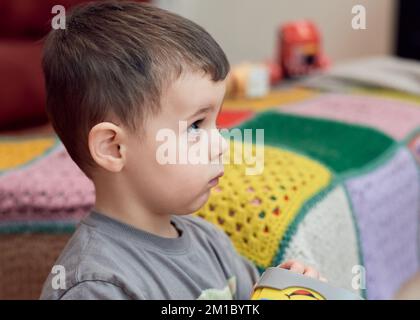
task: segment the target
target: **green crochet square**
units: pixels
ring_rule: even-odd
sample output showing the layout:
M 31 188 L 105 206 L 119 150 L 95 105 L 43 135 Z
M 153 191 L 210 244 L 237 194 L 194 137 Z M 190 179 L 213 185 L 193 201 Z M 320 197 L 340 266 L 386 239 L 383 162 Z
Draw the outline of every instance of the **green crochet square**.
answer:
M 252 129 L 252 138 L 256 136 L 255 129 L 264 129 L 264 144 L 286 148 L 308 156 L 324 164 L 336 173 L 343 173 L 353 169 L 359 169 L 378 158 L 387 150 L 397 142 L 385 134 L 375 129 L 358 125 L 348 124 L 336 121 L 285 114 L 274 111 L 268 111 L 260 113 L 250 120 L 244 122 L 237 127 L 243 132 L 244 129 Z M 254 143 L 256 139 L 252 139 Z

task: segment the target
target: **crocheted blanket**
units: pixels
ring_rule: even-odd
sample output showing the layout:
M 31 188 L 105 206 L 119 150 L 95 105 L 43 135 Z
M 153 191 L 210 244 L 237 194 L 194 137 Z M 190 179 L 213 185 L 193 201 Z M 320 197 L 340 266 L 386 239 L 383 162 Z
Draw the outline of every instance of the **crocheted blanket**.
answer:
M 195 214 L 213 223 L 228 234 L 239 253 L 250 259 L 262 270 L 290 258 L 298 259 L 319 269 L 329 280 L 331 284 L 357 292 L 370 299 L 391 299 L 401 285 L 419 270 L 419 245 L 418 236 L 420 205 L 420 105 L 412 101 L 370 94 L 331 94 L 299 89 L 274 92 L 264 100 L 226 102 L 218 124 L 226 128 L 251 129 L 264 129 L 264 169 L 261 175 L 245 175 L 246 162 L 226 165 L 225 174 L 218 187 L 214 188 L 207 204 Z M 45 235 L 57 236 L 63 244 L 63 235 L 70 235 L 78 221 L 92 208 L 95 196 L 93 186 L 73 162 L 56 136 L 22 137 L 0 138 L 0 246 L 8 249 L 7 253 L 0 254 L 1 269 L 12 260 L 20 267 L 18 254 L 24 256 L 35 255 L 34 243 L 42 243 L 44 256 L 48 254 L 44 247 L 55 241 L 46 240 Z M 21 246 L 12 259 L 14 247 L 9 243 L 19 235 L 26 236 L 31 245 L 26 251 Z M 46 273 L 61 246 L 55 245 L 55 251 L 43 259 Z M 230 152 L 237 152 L 244 146 L 232 140 Z M 358 270 L 365 270 L 360 279 L 366 279 L 354 286 Z M 244 141 L 252 147 L 256 148 L 255 141 Z

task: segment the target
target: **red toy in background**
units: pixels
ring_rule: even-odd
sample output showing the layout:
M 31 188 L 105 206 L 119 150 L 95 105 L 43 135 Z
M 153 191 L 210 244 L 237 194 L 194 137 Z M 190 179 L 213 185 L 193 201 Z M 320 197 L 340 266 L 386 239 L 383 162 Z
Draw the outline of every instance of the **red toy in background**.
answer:
M 320 33 L 314 22 L 304 20 L 285 24 L 280 27 L 278 33 L 278 58 L 277 62 L 281 66 L 284 77 L 294 77 L 308 74 L 312 71 L 319 69 L 325 69 L 329 64 L 327 57 L 323 54 Z
M 320 33 L 314 22 L 305 20 L 283 24 L 278 28 L 276 56 L 274 60 L 267 60 L 262 63 L 257 63 L 245 62 L 233 66 L 228 78 L 226 97 L 232 99 L 249 98 L 253 99 L 263 97 L 267 95 L 271 87 L 279 83 L 285 78 L 290 78 L 307 75 L 314 71 L 326 69 L 329 65 L 329 60 L 323 53 Z

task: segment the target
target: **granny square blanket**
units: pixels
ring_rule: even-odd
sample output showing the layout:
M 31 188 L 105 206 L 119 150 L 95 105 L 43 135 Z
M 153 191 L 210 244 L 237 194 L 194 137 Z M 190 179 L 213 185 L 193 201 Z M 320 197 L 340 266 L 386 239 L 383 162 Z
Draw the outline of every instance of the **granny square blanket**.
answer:
M 273 93 L 263 100 L 226 102 L 218 120 L 220 126 L 228 129 L 251 130 L 264 129 L 263 172 L 258 175 L 245 175 L 248 164 L 226 164 L 224 176 L 212 191 L 209 201 L 195 214 L 213 223 L 229 235 L 237 251 L 254 262 L 261 271 L 293 257 L 317 268 L 333 285 L 351 290 L 369 299 L 391 299 L 401 286 L 420 269 L 419 217 L 420 213 L 420 103 L 414 100 L 362 92 L 344 93 L 327 93 L 313 90 L 293 88 Z M 64 235 L 70 235 L 82 217 L 89 213 L 95 200 L 94 187 L 72 160 L 56 135 L 25 137 L 0 137 L 0 247 L 5 248 L 0 254 L 1 269 L 13 262 L 21 270 L 25 268 L 23 255 L 33 254 L 34 243 L 42 243 L 42 252 L 59 252 Z M 235 154 L 247 147 L 254 151 L 261 143 L 253 140 L 243 141 L 230 139 L 230 152 Z M 20 250 L 15 251 L 10 239 L 28 239 L 20 242 Z M 363 277 L 355 287 L 356 270 L 363 270 Z M 45 240 L 46 235 L 52 236 L 51 240 Z

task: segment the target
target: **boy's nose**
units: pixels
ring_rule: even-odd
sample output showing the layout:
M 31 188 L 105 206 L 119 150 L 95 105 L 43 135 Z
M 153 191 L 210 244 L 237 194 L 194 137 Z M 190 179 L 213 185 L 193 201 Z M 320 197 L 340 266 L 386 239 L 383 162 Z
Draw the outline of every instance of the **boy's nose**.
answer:
M 229 146 L 226 140 L 220 133 L 221 132 L 217 132 L 217 134 L 212 134 L 213 139 L 211 139 L 210 146 L 210 156 L 211 160 L 222 157 L 222 156 L 227 150 Z
M 221 143 L 220 153 L 219 156 L 222 156 L 227 150 L 229 146 L 225 138 L 219 133 L 220 137 Z

